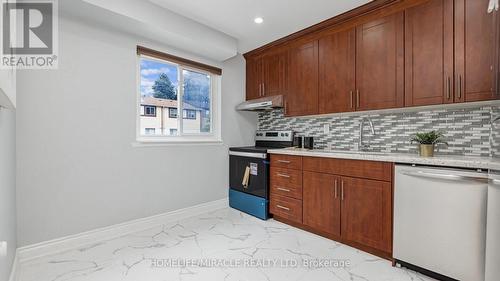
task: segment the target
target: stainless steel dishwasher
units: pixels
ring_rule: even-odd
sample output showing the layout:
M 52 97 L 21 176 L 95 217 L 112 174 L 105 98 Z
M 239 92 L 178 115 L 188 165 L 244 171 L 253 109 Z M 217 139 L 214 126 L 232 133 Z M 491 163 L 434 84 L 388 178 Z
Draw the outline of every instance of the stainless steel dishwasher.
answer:
M 486 262 L 485 281 L 498 281 L 500 274 L 500 202 L 500 171 L 490 171 L 490 183 L 488 191 L 488 200 L 487 223 L 486 257 Z
M 397 264 L 423 271 L 428 274 L 446 281 L 446 277 L 464 281 L 484 281 L 486 230 L 486 220 L 488 181 L 488 173 L 479 171 L 402 165 L 396 165 L 395 172 L 394 213 L 394 245 L 393 254 Z

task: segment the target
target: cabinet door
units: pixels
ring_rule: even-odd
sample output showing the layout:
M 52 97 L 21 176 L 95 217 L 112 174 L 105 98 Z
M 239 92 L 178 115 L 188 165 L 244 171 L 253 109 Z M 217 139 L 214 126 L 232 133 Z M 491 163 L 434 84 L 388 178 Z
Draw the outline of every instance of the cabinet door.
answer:
M 403 107 L 404 89 L 404 40 L 403 36 L 404 26 L 404 16 L 402 11 L 393 15 L 372 21 L 361 25 L 357 27 L 356 62 L 357 110 L 365 110 L 384 109 L 388 108 Z
M 392 190 L 391 183 L 371 180 L 343 177 L 341 184 L 342 210 L 342 235 L 345 239 L 373 248 L 389 253 L 392 251 Z
M 453 0 L 433 0 L 420 5 L 406 10 L 405 25 L 405 106 L 416 106 L 453 103 Z
M 340 178 L 336 176 L 311 172 L 303 172 L 303 223 L 308 226 L 321 231 L 339 236 L 340 236 Z
M 318 113 L 318 40 L 297 44 L 291 47 L 289 51 L 288 66 L 288 82 L 287 93 L 285 101 L 285 115 L 290 116 L 312 115 Z
M 319 106 L 319 113 L 321 114 L 354 111 L 355 71 L 355 29 L 344 31 L 332 34 L 319 40 Z
M 250 100 L 255 99 L 262 97 L 262 77 L 263 73 L 262 68 L 262 61 L 260 57 L 256 58 L 248 58 L 246 61 L 246 100 Z
M 488 14 L 487 11 L 489 0 L 456 0 L 455 5 L 455 47 L 456 79 L 455 102 L 468 102 L 494 99 L 496 97 L 495 92 L 496 82 L 495 65 L 497 46 L 495 30 L 497 13 Z
M 263 56 L 262 60 L 263 70 L 263 75 L 262 94 L 265 96 L 283 95 L 285 91 L 286 67 L 286 53 L 280 50 Z

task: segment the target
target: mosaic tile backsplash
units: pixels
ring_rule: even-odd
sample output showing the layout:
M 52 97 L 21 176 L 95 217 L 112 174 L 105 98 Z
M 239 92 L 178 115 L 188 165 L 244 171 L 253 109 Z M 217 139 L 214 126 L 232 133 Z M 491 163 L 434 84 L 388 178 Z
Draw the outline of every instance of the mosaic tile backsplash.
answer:
M 491 140 L 491 156 L 496 158 L 500 158 L 500 107 L 493 107 L 491 112 L 492 114 L 492 121 Z
M 438 145 L 436 153 L 443 155 L 490 156 L 500 157 L 500 120 L 492 125 L 492 118 L 500 117 L 500 106 L 483 106 L 461 109 L 444 109 L 413 112 L 405 112 L 348 116 L 308 117 L 284 118 L 282 110 L 277 110 L 259 113 L 258 130 L 293 130 L 300 136 L 313 136 L 315 143 L 315 148 L 320 149 L 345 150 L 357 150 L 358 146 L 360 121 L 368 116 L 372 121 L 375 128 L 375 135 L 372 134 L 370 127 L 365 120 L 363 143 L 369 146 L 367 150 L 377 152 L 412 153 L 418 153 L 417 145 L 410 142 L 411 136 L 418 132 L 434 130 L 443 131 L 450 146 Z M 329 125 L 330 132 L 325 135 L 324 130 L 325 123 Z

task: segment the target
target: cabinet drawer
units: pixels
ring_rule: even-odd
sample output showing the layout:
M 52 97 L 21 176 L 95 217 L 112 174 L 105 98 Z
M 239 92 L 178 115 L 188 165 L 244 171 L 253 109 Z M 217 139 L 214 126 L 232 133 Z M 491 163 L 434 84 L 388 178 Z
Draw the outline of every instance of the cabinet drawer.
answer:
M 281 169 L 279 168 L 271 168 L 271 179 L 270 190 L 271 194 L 279 195 L 284 196 L 290 197 L 298 199 L 302 199 L 302 173 L 301 171 Z M 290 178 L 279 177 L 278 174 L 286 175 L 290 175 Z
M 285 186 L 289 188 L 296 189 L 302 188 L 302 171 L 298 170 L 288 169 L 283 168 L 271 167 L 270 171 L 271 177 L 270 176 L 271 185 Z
M 276 195 L 271 195 L 270 204 L 270 210 L 271 214 L 281 217 L 285 219 L 299 223 L 302 223 L 302 202 L 303 201 L 287 197 Z
M 333 174 L 358 178 L 362 178 L 392 182 L 392 164 L 393 163 L 361 160 L 339 159 L 315 157 L 304 157 L 303 162 L 304 170 L 308 171 Z
M 271 166 L 274 167 L 278 167 L 291 169 L 302 170 L 302 158 L 301 156 L 281 155 L 277 155 L 273 154 L 272 156 L 271 154 Z

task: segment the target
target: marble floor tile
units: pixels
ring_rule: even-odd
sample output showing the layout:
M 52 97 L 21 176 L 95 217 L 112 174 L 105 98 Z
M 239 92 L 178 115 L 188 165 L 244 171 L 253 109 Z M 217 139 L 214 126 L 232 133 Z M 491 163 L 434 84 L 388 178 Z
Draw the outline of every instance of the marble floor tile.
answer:
M 327 281 L 431 281 L 432 279 L 409 270 L 392 267 L 390 262 L 350 247 L 272 220 L 263 221 L 229 208 L 180 221 L 159 226 L 148 230 L 57 254 L 43 257 L 21 263 L 18 281 L 163 281 L 171 280 L 188 281 L 295 281 Z

